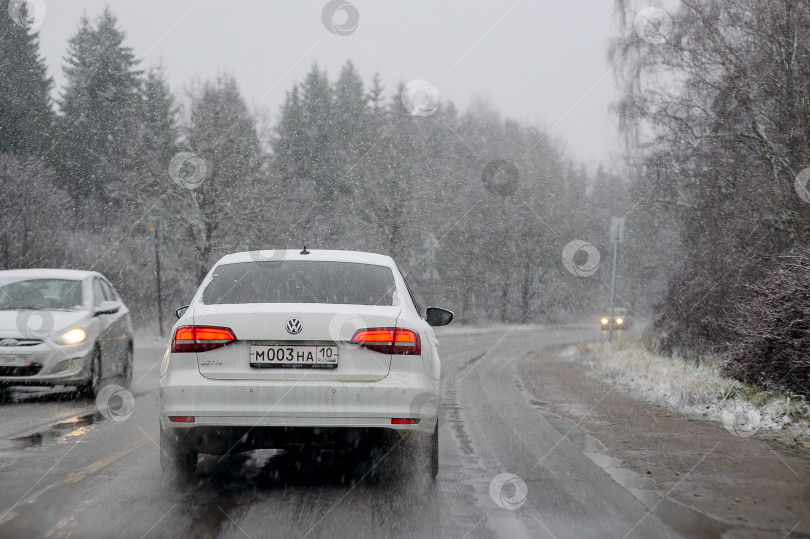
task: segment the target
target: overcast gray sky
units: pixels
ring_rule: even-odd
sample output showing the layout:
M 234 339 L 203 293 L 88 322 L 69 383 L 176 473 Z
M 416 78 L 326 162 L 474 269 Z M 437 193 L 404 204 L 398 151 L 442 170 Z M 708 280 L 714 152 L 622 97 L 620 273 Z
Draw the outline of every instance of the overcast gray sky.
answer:
M 435 84 L 444 100 L 452 100 L 463 110 L 479 96 L 508 117 L 550 128 L 564 139 L 572 157 L 592 166 L 618 150 L 615 119 L 608 111 L 609 104 L 617 97 L 613 76 L 605 57 L 607 41 L 615 31 L 611 0 L 526 0 L 471 3 L 463 0 L 425 0 L 393 1 L 351 0 L 360 17 L 356 30 L 347 37 L 331 34 L 320 19 L 326 0 L 304 1 L 139 0 L 135 2 L 92 0 L 46 0 L 47 14 L 40 29 L 42 51 L 59 91 L 64 81 L 61 67 L 67 41 L 75 32 L 81 15 L 96 16 L 109 4 L 127 33 L 127 43 L 142 60 L 142 67 L 162 63 L 174 91 L 180 90 L 195 77 L 206 79 L 224 72 L 234 74 L 247 100 L 268 110 L 274 119 L 286 92 L 316 62 L 334 77 L 347 58 L 353 61 L 367 82 L 377 70 L 391 93 L 399 80 L 423 79 Z M 337 13 L 337 24 L 345 22 L 345 12 Z

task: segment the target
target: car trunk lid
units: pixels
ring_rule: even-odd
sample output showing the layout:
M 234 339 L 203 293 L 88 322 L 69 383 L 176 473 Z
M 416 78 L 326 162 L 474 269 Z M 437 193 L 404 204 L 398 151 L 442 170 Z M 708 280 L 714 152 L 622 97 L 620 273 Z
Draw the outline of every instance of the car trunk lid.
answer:
M 225 380 L 303 380 L 372 381 L 387 377 L 390 368 L 391 356 L 356 346 L 349 342 L 358 329 L 378 327 L 395 327 L 401 310 L 400 306 L 356 306 L 325 304 L 273 304 L 197 305 L 192 315 L 196 326 L 215 326 L 231 328 L 237 340 L 225 346 L 196 354 L 200 373 L 207 378 Z M 297 351 L 313 349 L 297 348 L 302 346 L 321 347 L 337 347 L 337 366 L 333 368 L 294 367 L 273 365 L 268 368 L 260 368 L 251 365 L 252 360 L 251 351 L 267 349 L 263 347 L 282 345 Z M 294 323 L 287 329 L 290 319 L 297 319 L 301 329 Z

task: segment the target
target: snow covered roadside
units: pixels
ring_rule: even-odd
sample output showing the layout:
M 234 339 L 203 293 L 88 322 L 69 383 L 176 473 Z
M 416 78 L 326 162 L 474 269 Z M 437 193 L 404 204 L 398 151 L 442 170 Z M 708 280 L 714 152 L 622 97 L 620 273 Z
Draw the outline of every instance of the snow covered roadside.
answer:
M 611 345 L 607 342 L 582 344 L 577 348 L 591 368 L 588 376 L 602 380 L 607 380 L 645 400 L 700 418 L 721 422 L 733 434 L 744 437 L 757 435 L 775 438 L 784 443 L 810 448 L 810 406 L 803 398 L 784 392 L 767 391 L 723 376 L 717 366 L 709 364 L 700 365 L 654 354 L 648 351 L 639 343 L 622 341 Z
M 448 326 L 434 328 L 434 331 L 437 336 L 447 335 L 446 336 L 489 333 L 523 331 L 531 331 L 555 329 L 565 330 L 566 329 L 584 329 L 593 327 L 594 324 L 586 322 L 559 324 L 513 324 L 497 323 L 478 325 L 468 324 L 464 325 L 453 322 Z

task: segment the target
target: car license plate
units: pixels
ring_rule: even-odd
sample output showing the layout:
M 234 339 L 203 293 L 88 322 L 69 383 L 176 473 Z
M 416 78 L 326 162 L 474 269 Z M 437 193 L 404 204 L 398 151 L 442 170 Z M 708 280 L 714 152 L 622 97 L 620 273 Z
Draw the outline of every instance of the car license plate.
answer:
M 311 368 L 336 368 L 338 363 L 338 346 L 299 346 L 295 345 L 291 346 L 278 345 L 270 346 L 261 346 L 253 345 L 250 347 L 249 362 L 251 367 L 259 368 L 270 367 Z
M 6 355 L 0 354 L 0 367 L 10 367 L 25 366 L 29 364 L 31 359 L 29 355 L 23 355 L 17 354 L 13 355 L 9 354 Z

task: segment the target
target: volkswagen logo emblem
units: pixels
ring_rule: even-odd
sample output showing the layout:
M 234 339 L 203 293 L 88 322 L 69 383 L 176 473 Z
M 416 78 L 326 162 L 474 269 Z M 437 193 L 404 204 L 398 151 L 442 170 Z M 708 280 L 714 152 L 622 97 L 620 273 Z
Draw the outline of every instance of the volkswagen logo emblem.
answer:
M 301 332 L 303 327 L 302 322 L 297 318 L 292 318 L 287 321 L 286 325 L 286 329 L 288 333 L 295 335 Z

